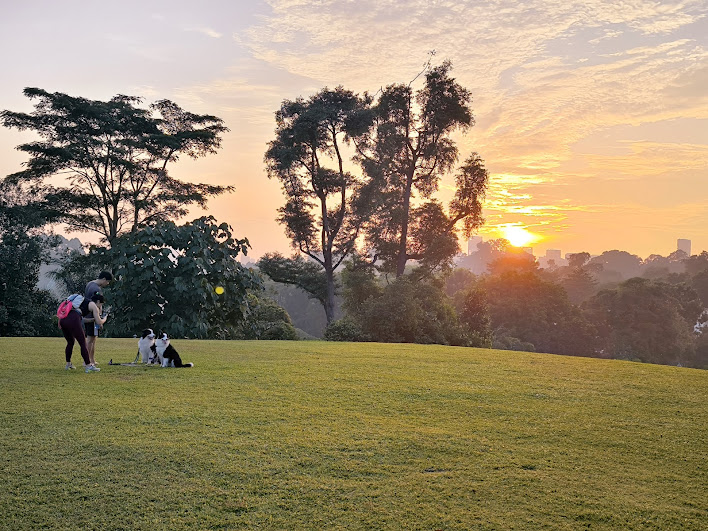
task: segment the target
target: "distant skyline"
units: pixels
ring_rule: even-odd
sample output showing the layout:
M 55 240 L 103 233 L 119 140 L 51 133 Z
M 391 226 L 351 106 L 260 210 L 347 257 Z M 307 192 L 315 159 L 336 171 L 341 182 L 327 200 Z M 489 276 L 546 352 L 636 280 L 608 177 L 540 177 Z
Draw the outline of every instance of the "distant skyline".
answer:
M 597 254 L 616 248 L 642 256 L 674 252 L 678 239 L 691 239 L 693 255 L 708 249 L 708 6 L 707 0 L 609 2 L 593 0 L 482 1 L 282 0 L 240 2 L 128 1 L 117 4 L 83 1 L 40 1 L 6 3 L 0 9 L 1 83 L 0 109 L 32 111 L 31 102 L 21 94 L 27 85 L 93 99 L 108 99 L 119 93 L 144 97 L 146 104 L 167 97 L 191 112 L 219 115 L 230 129 L 218 154 L 197 160 L 183 159 L 171 168 L 177 178 L 236 187 L 235 193 L 210 200 L 208 213 L 232 225 L 237 236 L 250 238 L 253 258 L 270 251 L 291 252 L 281 226 L 274 222 L 283 200 L 278 183 L 267 179 L 262 157 L 275 129 L 274 113 L 284 99 L 307 97 L 326 86 L 373 93 L 383 86 L 413 79 L 434 49 L 434 62 L 453 61 L 453 76 L 472 92 L 476 126 L 457 138 L 461 161 L 473 150 L 483 158 L 492 178 L 484 212 L 487 222 L 479 233 L 485 239 L 528 234 L 526 244 L 542 255 L 548 249 Z M 13 148 L 31 137 L 3 127 L 0 131 L 0 177 L 19 170 L 25 157 Z M 452 196 L 452 178 L 445 181 L 438 195 L 445 202 Z M 70 233 L 84 241 L 97 241 L 95 236 Z M 204 212 L 194 209 L 183 221 L 191 220 Z

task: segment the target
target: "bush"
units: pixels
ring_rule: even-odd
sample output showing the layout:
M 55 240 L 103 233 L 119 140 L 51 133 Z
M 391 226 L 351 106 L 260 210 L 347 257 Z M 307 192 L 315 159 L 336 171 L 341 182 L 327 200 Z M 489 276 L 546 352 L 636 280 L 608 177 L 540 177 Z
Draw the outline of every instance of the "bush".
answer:
M 368 339 L 366 335 L 358 324 L 352 319 L 346 317 L 341 319 L 334 321 L 327 326 L 324 333 L 324 339 L 330 341 L 341 341 L 356 342 L 367 341 Z

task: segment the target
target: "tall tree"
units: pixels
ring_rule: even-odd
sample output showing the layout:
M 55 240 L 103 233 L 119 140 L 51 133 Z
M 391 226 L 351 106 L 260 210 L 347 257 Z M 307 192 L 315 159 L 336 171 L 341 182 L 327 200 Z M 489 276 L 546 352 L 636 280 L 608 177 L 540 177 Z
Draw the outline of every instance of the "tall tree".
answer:
M 457 129 L 466 130 L 474 123 L 470 107 L 471 93 L 450 77 L 451 63 L 447 60 L 442 65 L 426 70 L 424 87 L 415 92 L 410 84 L 393 84 L 384 89 L 373 108 L 375 118 L 366 136 L 358 143 L 360 163 L 372 180 L 370 186 L 376 190 L 366 196 L 375 199 L 376 209 L 371 215 L 367 237 L 369 243 L 384 263 L 384 268 L 395 272 L 400 278 L 409 259 L 439 263 L 449 260 L 458 250 L 454 230 L 457 223 L 463 219 L 466 237 L 482 223 L 481 202 L 486 189 L 488 176 L 480 157 L 474 152 L 461 168 L 457 176 L 457 192 L 446 214 L 439 203 L 432 201 L 415 207 L 416 194 L 427 200 L 438 188 L 440 179 L 452 169 L 458 158 L 458 150 L 451 136 Z
M 24 169 L 7 177 L 10 182 L 26 182 L 43 189 L 46 198 L 62 212 L 60 220 L 74 230 L 99 233 L 109 244 L 121 234 L 165 221 L 177 219 L 185 214 L 189 205 L 205 206 L 208 197 L 231 191 L 230 187 L 188 183 L 176 179 L 168 173 L 168 166 L 182 155 L 197 158 L 216 151 L 221 145 L 221 134 L 228 130 L 216 116 L 191 114 L 169 100 L 158 101 L 147 109 L 138 107 L 141 98 L 119 95 L 106 102 L 48 92 L 38 88 L 26 88 L 23 93 L 31 100 L 36 100 L 34 112 L 23 113 L 6 110 L 0 113 L 0 123 L 6 127 L 35 132 L 41 139 L 18 146 L 19 150 L 30 155 Z M 55 176 L 65 177 L 65 182 L 59 185 L 56 180 L 44 181 Z
M 56 213 L 52 208 L 30 191 L 4 182 L 0 187 L 0 336 L 25 336 L 58 335 L 56 324 L 52 323 L 51 316 L 57 302 L 49 292 L 36 289 L 40 265 L 45 261 L 52 239 L 44 236 L 41 232 L 43 226 L 54 219 Z
M 320 265 L 325 275 L 325 296 L 322 301 L 329 324 L 334 318 L 336 287 L 334 273 L 355 247 L 361 224 L 361 217 L 356 211 L 354 198 L 362 184 L 360 179 L 345 170 L 345 159 L 342 150 L 352 137 L 363 129 L 362 120 L 366 120 L 368 100 L 338 86 L 334 91 L 326 88 L 308 99 L 285 100 L 276 114 L 275 139 L 270 142 L 265 157 L 269 177 L 276 178 L 281 182 L 286 203 L 280 210 L 279 222 L 284 225 L 294 248 Z

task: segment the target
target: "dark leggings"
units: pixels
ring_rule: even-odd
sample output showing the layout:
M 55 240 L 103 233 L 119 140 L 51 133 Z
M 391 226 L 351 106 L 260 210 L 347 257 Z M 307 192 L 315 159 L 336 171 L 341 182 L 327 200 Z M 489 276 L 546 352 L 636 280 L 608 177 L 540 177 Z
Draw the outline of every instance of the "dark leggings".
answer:
M 82 357 L 86 365 L 90 364 L 84 329 L 82 316 L 77 312 L 72 310 L 67 317 L 59 321 L 60 326 L 67 343 L 65 351 L 66 362 L 69 363 L 71 360 L 74 343 L 76 340 L 80 347 Z

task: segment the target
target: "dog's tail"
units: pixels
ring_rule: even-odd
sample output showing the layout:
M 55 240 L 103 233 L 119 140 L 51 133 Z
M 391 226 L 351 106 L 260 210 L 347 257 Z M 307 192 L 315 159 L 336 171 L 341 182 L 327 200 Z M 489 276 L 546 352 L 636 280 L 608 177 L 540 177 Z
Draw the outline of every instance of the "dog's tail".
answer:
M 178 367 L 180 368 L 190 368 L 194 366 L 193 363 L 190 362 L 190 363 L 183 364 Z

